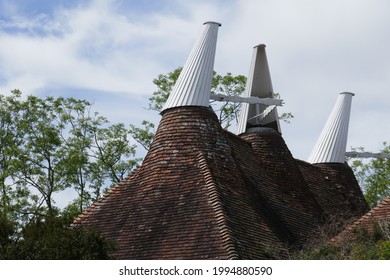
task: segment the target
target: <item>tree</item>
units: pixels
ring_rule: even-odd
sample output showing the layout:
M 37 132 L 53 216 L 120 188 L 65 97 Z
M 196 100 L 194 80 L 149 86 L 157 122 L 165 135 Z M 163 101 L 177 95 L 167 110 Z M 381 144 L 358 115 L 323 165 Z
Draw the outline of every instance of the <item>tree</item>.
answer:
M 78 197 L 75 202 L 80 212 L 101 196 L 105 185 L 115 184 L 129 174 L 137 164 L 139 160 L 135 158 L 135 145 L 131 144 L 129 140 L 130 134 L 123 124 L 109 124 L 108 120 L 97 113 L 91 113 L 91 105 L 88 101 L 71 98 L 53 97 L 40 98 L 35 96 L 27 96 L 24 100 L 20 91 L 14 90 L 10 96 L 0 96 L 0 189 L 0 214 L 11 221 L 28 223 L 29 217 L 40 215 L 54 217 L 58 211 L 54 205 L 53 194 L 69 188 L 76 190 Z
M 106 185 L 114 185 L 123 179 L 137 166 L 139 159 L 134 158 L 136 150 L 136 146 L 131 144 L 129 140 L 129 130 L 121 123 L 110 125 L 108 120 L 104 117 L 95 112 L 92 115 L 90 111 L 91 104 L 83 100 L 78 100 L 71 98 L 63 100 L 64 104 L 62 112 L 62 118 L 65 122 L 65 127 L 69 137 L 62 137 L 67 147 L 67 152 L 69 156 L 67 164 L 71 169 L 67 176 L 69 181 L 71 181 L 79 195 L 74 203 L 78 204 L 80 213 L 94 201 L 100 198 Z
M 108 178 L 113 186 L 114 185 L 126 177 L 137 165 L 140 159 L 135 159 L 134 157 L 136 150 L 136 146 L 130 144 L 129 137 L 129 130 L 125 128 L 124 124 L 120 123 L 121 124 L 115 124 L 108 127 L 98 128 L 93 131 L 93 139 L 92 144 L 93 152 L 92 157 L 95 159 L 91 165 L 89 171 L 91 181 L 96 186 L 101 186 L 105 183 L 105 179 Z M 99 198 L 101 194 L 99 190 L 95 186 L 95 197 Z
M 230 96 L 236 95 L 240 95 L 244 92 L 246 83 L 246 77 L 242 75 L 233 76 L 231 73 L 228 73 L 224 76 L 218 75 L 214 70 L 213 75 L 211 94 L 215 94 L 219 93 Z M 219 120 L 222 126 L 226 129 L 231 126 L 231 122 L 234 120 L 238 121 L 238 113 L 240 105 L 241 104 L 228 101 L 217 105 L 216 113 L 218 114 Z M 215 102 L 211 102 L 212 105 Z
M 133 138 L 146 150 L 148 150 L 153 140 L 155 133 L 155 129 L 154 131 L 155 126 L 152 122 L 145 120 L 142 121 L 143 128 L 136 127 L 134 124 L 130 124 L 130 133 Z
M 8 219 L 2 215 L 0 217 L 0 258 L 1 260 L 2 251 L 3 253 L 5 249 L 12 240 L 11 238 L 13 235 L 15 231 L 15 225 Z
M 0 240 L 0 259 L 27 260 L 41 260 L 45 259 L 56 260 L 111 259 L 109 255 L 115 248 L 115 244 L 100 236 L 98 232 L 80 227 L 69 227 L 73 217 L 62 217 L 52 217 L 44 219 L 37 217 L 24 227 L 19 238 L 14 240 L 6 236 Z M 10 231 L 8 228 L 8 236 Z
M 152 97 L 149 98 L 149 109 L 152 110 L 160 112 L 162 109 L 172 90 L 182 70 L 182 67 L 179 67 L 174 70 L 173 71 L 166 74 L 159 74 L 157 78 L 153 80 L 153 82 L 157 87 L 157 91 L 153 92 Z
M 0 95 L 0 193 L 0 218 L 4 224 L 15 226 L 19 222 L 24 222 L 28 219 L 28 215 L 32 210 L 34 204 L 37 200 L 36 196 L 31 195 L 29 190 L 24 186 L 18 185 L 14 185 L 11 180 L 11 176 L 16 172 L 16 166 L 18 162 L 18 157 L 21 152 L 21 146 L 24 140 L 25 134 L 24 127 L 22 126 L 23 112 L 24 108 L 21 98 L 21 92 L 17 90 L 13 90 L 10 96 L 6 96 Z
M 355 175 L 358 180 L 364 194 L 365 198 L 368 203 L 370 207 L 374 207 L 379 204 L 382 200 L 390 195 L 390 159 L 386 158 L 376 158 L 371 160 L 357 159 L 348 159 L 349 163 L 355 174 Z M 384 141 L 383 146 L 382 153 L 390 153 L 390 146 Z M 363 152 L 365 148 L 359 147 L 352 150 L 355 150 Z
M 70 224 L 77 215 L 102 195 L 107 185 L 116 184 L 131 172 L 140 161 L 134 157 L 136 146 L 129 142 L 130 132 L 123 124 L 110 124 L 108 120 L 97 113 L 91 113 L 91 105 L 88 101 L 71 98 L 53 97 L 40 98 L 35 96 L 23 97 L 21 91 L 15 90 L 8 96 L 0 95 L 0 259 L 105 259 L 112 248 L 98 233 L 79 227 L 71 228 Z M 78 197 L 62 211 L 56 207 L 52 194 L 71 188 L 77 192 Z
M 58 192 L 70 187 L 70 183 L 67 179 L 69 171 L 69 157 L 68 148 L 62 139 L 64 136 L 63 132 L 64 124 L 60 116 L 63 98 L 55 99 L 50 97 L 45 99 L 41 99 L 34 96 L 28 96 L 26 101 L 22 104 L 24 108 L 20 124 L 25 132 L 25 136 L 23 141 L 20 146 L 20 151 L 17 156 L 18 160 L 15 164 L 15 172 L 13 176 L 16 184 L 34 188 L 40 193 L 42 200 L 46 205 L 48 215 L 52 217 L 54 209 L 52 196 L 56 192 Z

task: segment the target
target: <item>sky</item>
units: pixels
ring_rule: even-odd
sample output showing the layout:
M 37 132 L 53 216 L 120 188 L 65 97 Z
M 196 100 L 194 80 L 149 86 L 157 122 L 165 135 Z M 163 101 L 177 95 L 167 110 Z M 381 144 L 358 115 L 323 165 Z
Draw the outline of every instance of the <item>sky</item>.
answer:
M 184 64 L 206 21 L 216 21 L 222 23 L 219 33 L 214 68 L 220 74 L 248 75 L 253 47 L 261 43 L 265 43 L 274 91 L 280 94 L 285 103 L 279 112 L 292 112 L 295 117 L 290 124 L 281 123 L 283 136 L 294 157 L 306 160 L 314 146 L 340 92 L 348 91 L 356 94 L 353 99 L 349 131 L 348 148 L 362 146 L 368 151 L 377 152 L 382 148 L 382 141 L 390 141 L 390 35 L 390 1 L 382 0 L 240 0 L 199 0 L 195 1 L 177 0 L 80 0 L 0 0 L 0 94 L 9 94 L 12 89 L 20 89 L 25 95 L 73 97 L 87 99 L 94 103 L 93 109 L 108 117 L 112 123 L 118 122 L 140 124 L 144 118 L 158 123 L 160 116 L 156 113 L 146 110 L 148 99 L 156 88 L 152 81 L 158 74 L 167 73 Z

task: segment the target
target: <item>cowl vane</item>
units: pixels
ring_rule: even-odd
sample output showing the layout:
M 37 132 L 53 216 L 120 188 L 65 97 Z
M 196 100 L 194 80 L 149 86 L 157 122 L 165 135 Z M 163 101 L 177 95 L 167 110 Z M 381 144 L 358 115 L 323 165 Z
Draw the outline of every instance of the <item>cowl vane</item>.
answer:
M 190 54 L 167 101 L 163 107 L 163 111 L 171 108 L 187 106 L 197 106 L 208 107 L 210 98 L 211 86 L 212 80 L 218 30 L 220 23 L 208 21 L 204 23 L 204 30 Z
M 352 98 L 355 94 L 348 92 L 341 92 L 332 111 L 310 156 L 307 162 L 314 163 L 344 163 L 345 161 L 346 146 L 348 134 L 349 121 L 350 115 Z
M 250 69 L 245 92 L 244 91 L 243 97 L 273 98 L 273 89 L 270 72 L 269 68 L 264 44 L 259 45 L 254 47 Z M 242 103 L 241 105 L 239 117 L 237 134 L 245 133 L 249 127 L 270 127 L 275 129 L 279 132 L 281 132 L 279 122 L 276 106 L 269 106 L 262 104 L 254 104 Z

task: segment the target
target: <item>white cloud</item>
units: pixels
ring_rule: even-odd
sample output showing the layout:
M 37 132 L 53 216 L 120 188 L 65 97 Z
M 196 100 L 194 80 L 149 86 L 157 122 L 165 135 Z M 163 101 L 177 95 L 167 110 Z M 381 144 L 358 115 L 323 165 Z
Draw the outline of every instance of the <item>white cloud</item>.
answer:
M 174 53 L 175 49 L 186 45 L 189 23 L 177 17 L 165 17 L 161 15 L 151 15 L 143 21 L 133 20 L 117 11 L 105 1 L 95 1 L 92 5 L 75 9 L 59 10 L 51 18 L 42 15 L 29 19 L 14 16 L 14 21 L 2 24 L 4 29 L 11 28 L 24 31 L 15 33 L 0 32 L 2 43 L 0 58 L 2 62 L 1 74 L 8 82 L 1 87 L 2 91 L 6 91 L 12 88 L 21 88 L 33 92 L 47 86 L 70 86 L 105 91 L 149 95 L 152 89 L 152 79 L 162 72 L 166 71 L 164 57 L 168 60 Z M 172 59 L 176 63 L 169 70 L 182 64 Z

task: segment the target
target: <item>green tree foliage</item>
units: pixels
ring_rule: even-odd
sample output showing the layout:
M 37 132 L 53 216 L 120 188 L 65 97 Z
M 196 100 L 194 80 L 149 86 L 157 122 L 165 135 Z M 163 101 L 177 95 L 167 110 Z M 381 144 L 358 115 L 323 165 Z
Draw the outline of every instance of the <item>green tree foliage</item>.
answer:
M 166 74 L 159 74 L 157 78 L 153 80 L 153 82 L 157 87 L 157 91 L 153 92 L 152 97 L 149 98 L 149 109 L 152 110 L 160 112 L 162 109 L 172 90 L 182 70 L 182 67 L 179 67 L 174 70 L 173 71 Z
M 368 203 L 370 207 L 374 207 L 379 204 L 382 200 L 390 195 L 390 159 L 386 158 L 377 158 L 369 160 L 361 159 L 357 159 L 348 159 L 350 165 L 353 170 L 358 180 L 364 194 L 365 198 Z M 390 146 L 384 141 L 383 146 L 382 153 L 390 153 Z M 364 151 L 364 148 L 360 147 L 353 150 L 360 151 Z
M 228 73 L 224 76 L 218 75 L 215 71 L 213 76 L 211 94 L 218 94 L 220 93 L 229 96 L 240 95 L 244 92 L 246 83 L 246 77 L 241 75 L 234 76 L 230 73 Z M 217 105 L 216 114 L 217 112 L 220 122 L 225 129 L 231 126 L 231 122 L 238 119 L 238 112 L 240 105 L 240 103 L 226 102 Z
M 93 174 L 101 174 L 110 179 L 110 180 L 114 185 L 126 177 L 137 164 L 138 160 L 133 158 L 136 151 L 136 146 L 132 145 L 129 145 L 129 130 L 125 128 L 124 124 L 121 123 L 112 125 L 106 128 L 98 128 L 93 135 L 93 142 L 92 147 L 95 152 L 93 156 L 96 160 L 93 165 L 96 169 L 101 168 L 100 172 L 90 172 Z M 97 178 L 93 178 L 95 182 Z
M 145 149 L 148 150 L 153 140 L 155 133 L 155 125 L 149 121 L 145 120 L 143 121 L 142 122 L 143 128 L 136 127 L 135 125 L 131 124 L 130 125 L 131 128 L 130 131 L 131 136 Z
M 108 120 L 97 113 L 91 113 L 91 105 L 88 101 L 71 98 L 53 97 L 40 98 L 35 96 L 28 96 L 23 99 L 20 91 L 14 90 L 10 96 L 0 96 L 0 172 L 0 213 L 3 218 L 9 221 L 19 223 L 27 223 L 31 217 L 42 216 L 55 216 L 58 211 L 55 206 L 53 195 L 69 188 L 77 191 L 78 197 L 74 203 L 80 212 L 101 196 L 105 185 L 115 184 L 129 174 L 137 164 L 138 160 L 134 158 L 136 146 L 129 143 L 130 131 L 122 124 L 109 124 Z
M 62 138 L 62 129 L 64 125 L 58 115 L 62 101 L 52 98 L 41 99 L 30 95 L 23 104 L 22 120 L 19 124 L 25 133 L 24 138 L 21 144 L 19 153 L 16 155 L 18 160 L 15 163 L 15 172 L 12 176 L 14 179 L 15 184 L 34 188 L 40 193 L 42 200 L 46 205 L 48 215 L 52 215 L 53 209 L 53 201 L 52 197 L 54 193 L 58 192 L 70 187 L 67 177 L 69 171 L 67 167 L 69 159 L 69 154 Z
M 7 217 L 1 216 L 0 217 L 0 260 L 2 254 L 5 250 L 9 243 L 10 244 L 12 240 L 12 236 L 14 235 L 15 231 L 15 226 Z
M 12 239 L 10 230 L 6 232 L 1 231 L 0 259 L 27 260 L 42 260 L 46 259 L 55 260 L 107 259 L 109 259 L 109 253 L 115 249 L 115 244 L 102 238 L 98 232 L 80 227 L 70 227 L 70 218 L 65 216 L 63 217 L 51 217 L 44 220 L 37 217 L 24 227 L 18 239 Z
M 29 212 L 34 212 L 31 201 L 37 201 L 37 197 L 32 195 L 27 187 L 10 183 L 11 176 L 17 172 L 17 167 L 19 163 L 19 156 L 21 153 L 25 135 L 23 117 L 24 106 L 21 97 L 21 92 L 17 90 L 13 90 L 10 96 L 6 96 L 0 95 L 0 193 L 0 218 L 3 224 L 12 225 L 18 221 L 26 221 Z
M 96 232 L 79 227 L 70 227 L 71 220 L 102 195 L 106 186 L 116 184 L 130 173 L 140 160 L 134 158 L 136 146 L 129 143 L 130 131 L 122 124 L 110 124 L 107 119 L 97 113 L 91 113 L 91 105 L 88 101 L 71 98 L 53 97 L 40 98 L 35 96 L 23 96 L 19 90 L 13 90 L 9 96 L 0 95 L 0 258 L 5 259 L 106 259 L 113 248 L 111 243 L 107 242 Z M 53 195 L 72 188 L 79 195 L 62 211 L 56 207 Z

